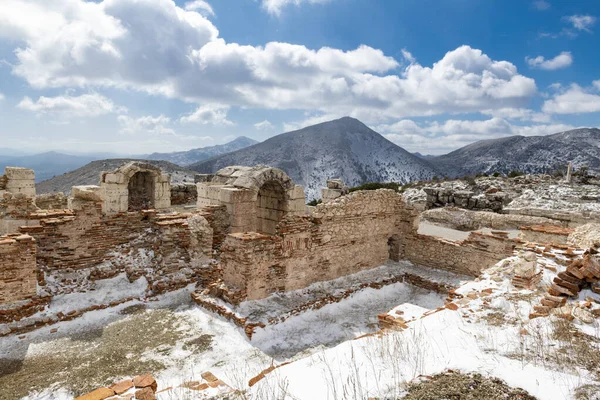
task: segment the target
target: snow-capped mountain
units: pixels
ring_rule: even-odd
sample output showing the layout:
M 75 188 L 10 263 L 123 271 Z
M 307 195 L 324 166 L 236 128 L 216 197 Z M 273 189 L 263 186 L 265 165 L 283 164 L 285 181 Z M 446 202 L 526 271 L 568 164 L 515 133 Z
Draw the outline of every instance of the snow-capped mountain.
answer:
M 167 153 L 153 153 L 147 156 L 141 156 L 138 158 L 143 158 L 151 160 L 164 160 L 179 165 L 184 166 L 208 159 L 212 157 L 227 153 L 248 147 L 259 142 L 244 136 L 240 136 L 232 141 L 225 144 L 193 149 L 186 151 Z
M 545 136 L 514 136 L 498 139 L 479 141 L 445 155 L 439 156 L 428 160 L 439 170 L 449 177 L 457 177 L 482 173 L 507 173 L 514 169 L 528 173 L 551 173 L 571 162 L 577 167 L 585 164 L 592 170 L 600 170 L 600 129 L 594 128 L 581 128 Z
M 213 173 L 228 165 L 252 165 L 263 164 L 281 168 L 297 183 L 305 186 L 307 198 L 320 198 L 320 188 L 324 186 L 327 179 L 334 178 L 341 178 L 351 187 L 367 182 L 405 182 L 429 179 L 438 174 L 427 161 L 419 158 L 391 142 L 356 119 L 345 117 L 340 119 L 326 122 L 294 131 L 281 134 L 253 146 L 191 165 L 189 168 L 202 173 Z

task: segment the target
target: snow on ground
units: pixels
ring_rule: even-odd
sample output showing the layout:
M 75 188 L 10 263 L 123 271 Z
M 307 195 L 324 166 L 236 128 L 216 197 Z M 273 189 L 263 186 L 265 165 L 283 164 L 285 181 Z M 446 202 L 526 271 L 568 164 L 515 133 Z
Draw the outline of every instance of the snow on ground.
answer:
M 445 310 L 413 322 L 409 330 L 389 333 L 381 337 L 368 337 L 343 343 L 336 347 L 281 367 L 276 375 L 270 375 L 251 389 L 251 393 L 259 393 L 267 388 L 285 387 L 285 398 L 304 399 L 363 399 L 371 397 L 395 398 L 403 393 L 403 385 L 420 375 L 431 375 L 450 369 L 466 372 L 473 371 L 501 378 L 514 387 L 520 387 L 542 400 L 569 399 L 575 388 L 592 381 L 584 375 L 557 371 L 506 357 L 500 354 L 507 349 L 516 345 L 504 327 L 495 328 L 467 322 L 455 311 Z
M 403 310 L 402 318 L 408 321 L 409 328 L 403 331 L 391 331 L 344 342 L 333 348 L 326 349 L 278 369 L 250 389 L 251 398 L 266 398 L 263 393 L 270 393 L 274 398 L 297 399 L 339 399 L 392 398 L 401 397 L 407 384 L 421 375 L 429 376 L 450 369 L 465 372 L 475 372 L 505 380 L 510 386 L 522 388 L 541 400 L 549 399 L 574 399 L 576 389 L 586 385 L 598 385 L 598 375 L 586 369 L 577 351 L 599 354 L 600 327 L 597 320 L 589 326 L 576 320 L 572 323 L 555 317 L 528 319 L 533 306 L 538 304 L 544 289 L 536 291 L 516 289 L 511 283 L 511 264 L 517 257 L 510 257 L 491 268 L 479 278 L 462 285 L 456 292 L 465 297 L 455 301 L 460 308 L 456 311 L 445 309 L 420 317 L 426 311 L 409 303 L 392 308 L 389 315 L 395 315 L 396 310 Z M 576 334 L 566 338 L 556 338 L 557 326 L 567 326 L 590 336 L 582 338 Z M 551 258 L 539 257 L 539 262 L 560 271 L 565 269 Z M 550 283 L 557 272 L 545 268 L 541 288 Z M 584 289 L 577 300 L 583 300 L 593 293 Z
M 377 315 L 400 303 L 409 302 L 430 309 L 434 309 L 443 305 L 446 296 L 404 283 L 395 283 L 379 289 L 367 288 L 356 293 L 338 303 L 333 303 L 316 310 L 310 310 L 291 317 L 283 322 L 276 325 L 269 325 L 265 328 L 255 330 L 251 343 L 279 361 L 283 361 L 299 352 L 304 356 L 316 350 L 342 342 L 378 330 Z

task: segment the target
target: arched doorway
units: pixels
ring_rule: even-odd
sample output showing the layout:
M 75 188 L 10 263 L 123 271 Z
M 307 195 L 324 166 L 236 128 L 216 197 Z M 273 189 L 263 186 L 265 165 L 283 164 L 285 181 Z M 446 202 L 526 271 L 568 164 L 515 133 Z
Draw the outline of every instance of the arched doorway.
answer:
M 264 183 L 260 188 L 257 196 L 256 205 L 257 228 L 257 232 L 265 234 L 272 235 L 276 233 L 276 227 L 288 210 L 288 205 L 285 190 L 279 181 L 271 180 Z
M 390 259 L 394 261 L 399 261 L 400 259 L 400 241 L 398 235 L 392 235 L 388 240 L 388 245 L 389 259 Z
M 154 176 L 151 172 L 143 171 L 138 171 L 130 179 L 128 185 L 128 211 L 136 211 L 154 208 L 155 181 Z

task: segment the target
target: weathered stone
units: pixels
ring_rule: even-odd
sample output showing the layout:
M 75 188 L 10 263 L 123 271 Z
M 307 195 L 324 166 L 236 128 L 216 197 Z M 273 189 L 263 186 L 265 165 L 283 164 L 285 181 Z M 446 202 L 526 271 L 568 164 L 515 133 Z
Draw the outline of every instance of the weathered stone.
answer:
M 100 388 L 82 396 L 77 397 L 75 400 L 103 400 L 114 395 L 114 391 L 108 388 L 104 387 L 105 388 Z
M 144 388 L 135 392 L 135 396 L 136 400 L 156 400 L 155 390 L 149 387 Z
M 150 375 L 146 375 L 136 376 L 133 380 L 133 385 L 137 388 L 145 388 L 147 387 L 151 388 L 155 393 L 157 389 L 157 383 L 155 379 Z
M 115 394 L 119 395 L 125 392 L 131 388 L 134 387 L 132 380 L 127 379 L 129 380 L 124 380 L 120 382 L 116 383 L 109 387 L 115 392 Z

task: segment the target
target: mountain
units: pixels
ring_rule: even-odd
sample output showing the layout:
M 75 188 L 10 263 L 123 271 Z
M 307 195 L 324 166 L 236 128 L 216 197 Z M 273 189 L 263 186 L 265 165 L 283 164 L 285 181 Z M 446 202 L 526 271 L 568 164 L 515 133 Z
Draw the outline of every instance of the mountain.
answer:
M 248 147 L 259 142 L 244 136 L 240 136 L 232 141 L 225 144 L 201 148 L 198 148 L 186 151 L 167 153 L 153 153 L 144 158 L 152 160 L 163 160 L 184 166 L 188 165 L 208 159 L 212 157 L 227 153 Z
M 171 174 L 171 183 L 194 182 L 194 176 L 195 172 L 181 167 L 166 161 L 154 160 L 140 160 L 123 158 L 121 159 L 110 159 L 93 161 L 82 167 L 47 180 L 41 182 L 36 185 L 36 190 L 37 194 L 60 192 L 70 194 L 72 186 L 81 185 L 99 185 L 101 171 L 111 171 L 131 161 L 144 161 L 161 168 L 165 172 Z
M 439 156 L 428 160 L 439 170 L 451 177 L 455 177 L 480 173 L 507 173 L 514 169 L 528 173 L 552 173 L 559 167 L 563 167 L 572 161 L 575 166 L 587 164 L 591 170 L 600 170 L 600 129 L 592 128 L 581 128 L 545 136 L 512 136 L 504 138 L 480 141 L 471 144 L 445 155 Z
M 320 189 L 328 178 L 341 178 L 351 187 L 367 182 L 387 182 L 392 181 L 405 183 L 410 181 L 429 179 L 438 174 L 428 162 L 417 157 L 391 142 L 356 119 L 345 117 L 340 119 L 307 127 L 299 130 L 281 134 L 253 146 L 193 164 L 189 168 L 202 173 L 213 173 L 222 168 L 231 165 L 243 165 L 250 166 L 260 164 L 270 165 L 282 169 L 297 183 L 305 186 L 308 199 L 320 198 Z
M 426 155 L 424 155 L 419 152 L 415 152 L 411 154 L 413 154 L 418 157 L 422 159 L 427 159 L 425 160 L 431 159 L 436 157 L 436 156 L 428 154 Z
M 36 183 L 78 168 L 98 158 L 91 156 L 75 156 L 51 151 L 39 154 L 22 156 L 0 156 L 0 174 L 3 173 L 5 166 L 12 166 L 30 168 L 34 170 L 36 175 Z

